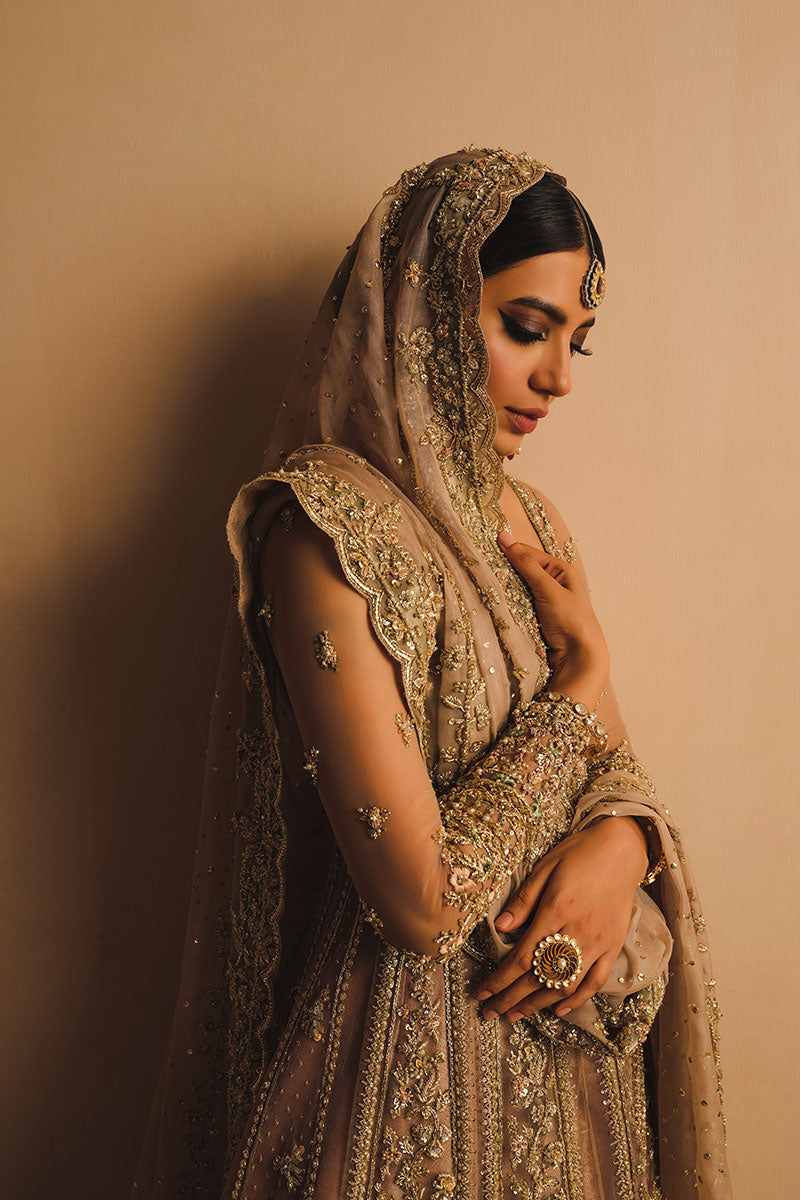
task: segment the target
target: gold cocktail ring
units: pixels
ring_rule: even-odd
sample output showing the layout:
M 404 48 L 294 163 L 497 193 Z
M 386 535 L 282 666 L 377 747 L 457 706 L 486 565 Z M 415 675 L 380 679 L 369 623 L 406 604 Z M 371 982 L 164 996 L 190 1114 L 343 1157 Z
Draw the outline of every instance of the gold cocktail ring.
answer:
M 582 963 L 582 950 L 574 939 L 565 934 L 548 935 L 539 942 L 535 950 L 531 972 L 538 982 L 549 989 L 559 989 L 566 988 L 578 978 Z

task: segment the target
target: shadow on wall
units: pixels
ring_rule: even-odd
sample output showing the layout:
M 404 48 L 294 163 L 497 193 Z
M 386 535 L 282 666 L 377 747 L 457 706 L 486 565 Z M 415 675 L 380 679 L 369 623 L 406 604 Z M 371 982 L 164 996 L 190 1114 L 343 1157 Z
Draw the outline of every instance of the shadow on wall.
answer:
M 147 518 L 135 511 L 114 554 L 88 547 L 73 554 L 74 573 L 25 606 L 21 624 L 35 630 L 36 660 L 25 668 L 39 706 L 23 720 L 43 731 L 42 754 L 29 764 L 33 797 L 40 810 L 40 842 L 30 849 L 29 903 L 34 905 L 37 944 L 31 950 L 31 1025 L 36 1035 L 17 1079 L 5 1077 L 20 1149 L 45 1125 L 35 1162 L 20 1153 L 4 1182 L 19 1200 L 39 1200 L 57 1185 L 61 1200 L 126 1200 L 164 1052 L 175 997 L 201 795 L 207 727 L 233 574 L 225 533 L 226 514 L 239 486 L 258 473 L 272 419 L 316 309 L 292 283 L 221 315 L 211 297 L 212 319 L 197 324 L 197 351 L 178 390 L 165 388 L 164 408 L 180 415 L 180 426 L 158 449 L 160 466 L 147 463 Z M 49 1080 L 71 1079 L 74 1102 L 69 1112 L 48 1111 Z M 317 261 L 296 268 L 298 281 L 333 274 Z

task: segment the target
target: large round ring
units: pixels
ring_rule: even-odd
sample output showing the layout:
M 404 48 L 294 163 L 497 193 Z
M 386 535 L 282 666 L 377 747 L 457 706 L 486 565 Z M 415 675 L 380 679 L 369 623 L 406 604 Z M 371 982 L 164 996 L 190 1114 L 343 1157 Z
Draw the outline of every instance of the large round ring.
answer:
M 539 983 L 549 989 L 559 989 L 566 988 L 578 978 L 582 964 L 582 950 L 574 939 L 565 934 L 548 935 L 539 942 L 535 950 L 531 971 Z

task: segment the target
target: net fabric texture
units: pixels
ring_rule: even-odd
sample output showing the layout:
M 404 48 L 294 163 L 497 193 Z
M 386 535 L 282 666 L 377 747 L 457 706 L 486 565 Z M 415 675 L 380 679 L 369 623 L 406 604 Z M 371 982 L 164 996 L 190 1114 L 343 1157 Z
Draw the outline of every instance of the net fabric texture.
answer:
M 411 169 L 383 195 L 334 276 L 279 410 L 259 476 L 239 490 L 227 526 L 237 572 L 213 711 L 198 855 L 173 1031 L 134 1187 L 136 1196 L 481 1197 L 657 1197 L 712 1197 L 728 1196 L 714 989 L 697 893 L 679 834 L 628 746 L 596 759 L 565 752 L 547 768 L 535 719 L 518 729 L 550 674 L 529 591 L 496 545 L 504 472 L 492 446 L 497 423 L 485 390 L 489 364 L 477 320 L 480 298 L 479 246 L 519 192 L 539 181 L 547 167 L 522 155 L 469 149 Z M 671 865 L 648 891 L 638 891 L 619 971 L 631 985 L 602 993 L 563 1020 L 547 1012 L 513 1025 L 481 1021 L 473 995 L 480 978 L 514 943 L 493 925 L 508 895 L 548 844 L 608 811 L 651 816 Z M 532 492 L 529 518 L 546 551 L 569 555 L 570 539 L 555 542 L 545 505 Z M 281 537 L 301 550 L 305 589 L 280 569 Z M 525 819 L 508 778 L 535 791 L 538 813 Z M 500 827 L 509 857 L 499 862 L 486 832 Z M 505 736 L 520 742 L 512 771 L 500 746 Z

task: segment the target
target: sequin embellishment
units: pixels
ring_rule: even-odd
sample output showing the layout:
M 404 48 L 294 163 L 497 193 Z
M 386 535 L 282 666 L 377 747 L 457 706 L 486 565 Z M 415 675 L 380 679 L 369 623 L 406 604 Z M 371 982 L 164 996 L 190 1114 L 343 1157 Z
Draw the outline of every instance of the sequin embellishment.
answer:
M 339 656 L 327 630 L 322 630 L 314 637 L 314 655 L 321 669 L 337 671 L 339 666 Z
M 304 758 L 303 769 L 309 772 L 313 784 L 317 787 L 318 779 L 318 768 L 320 753 L 318 748 L 311 746 L 305 753 Z
M 373 840 L 379 838 L 390 815 L 390 810 L 376 806 L 369 806 L 356 808 L 357 817 L 366 825 L 369 838 Z
M 320 994 L 313 1000 L 308 1002 L 304 1008 L 300 1023 L 303 1033 L 311 1040 L 315 1042 L 321 1041 L 323 1036 L 325 1023 L 330 1005 L 330 989 L 327 985 Z
M 407 713 L 397 713 L 395 718 L 398 729 L 403 741 L 404 746 L 409 746 L 413 732 L 413 724 Z

